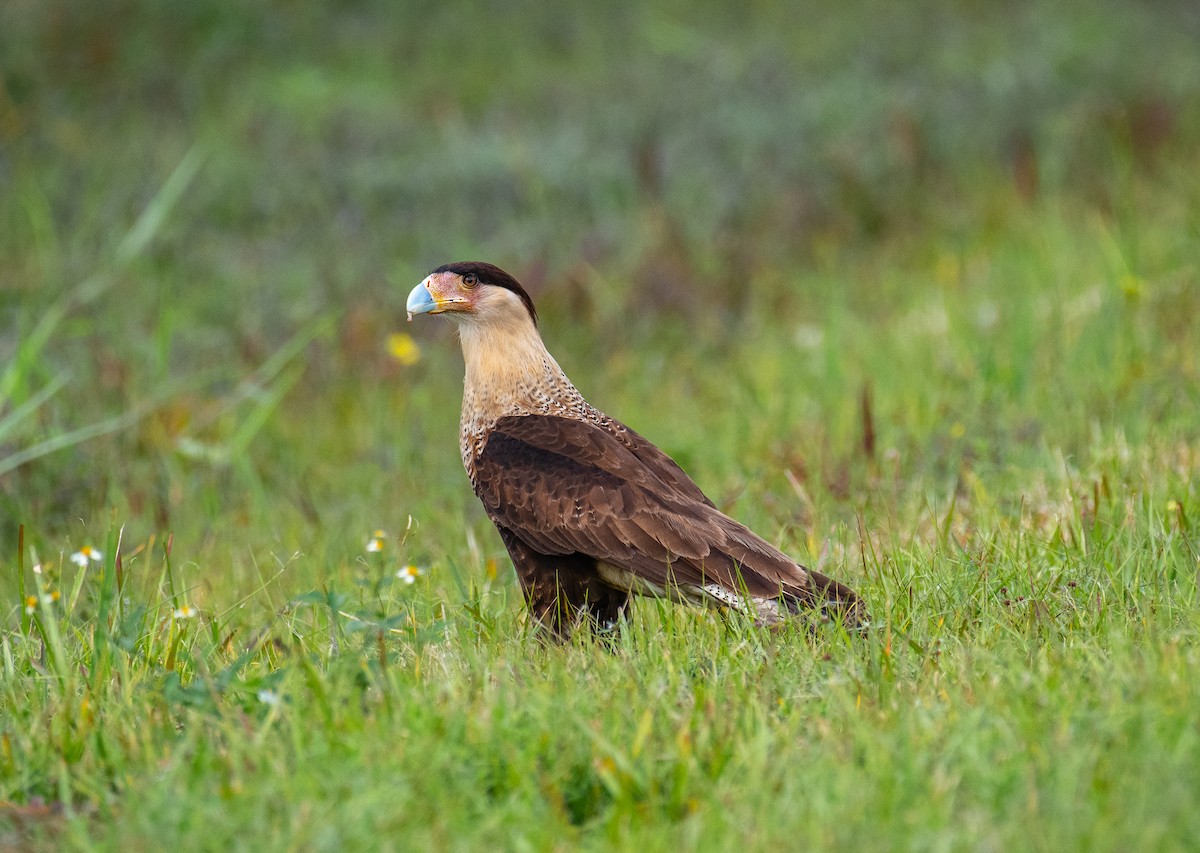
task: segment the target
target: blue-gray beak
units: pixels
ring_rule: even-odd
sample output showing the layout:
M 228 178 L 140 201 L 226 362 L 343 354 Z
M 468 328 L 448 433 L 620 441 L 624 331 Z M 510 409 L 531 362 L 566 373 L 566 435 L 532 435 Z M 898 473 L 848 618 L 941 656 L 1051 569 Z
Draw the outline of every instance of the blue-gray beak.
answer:
M 414 315 L 432 312 L 437 308 L 437 303 L 426 285 L 426 281 L 422 281 L 408 295 L 406 306 L 409 321 L 411 321 Z

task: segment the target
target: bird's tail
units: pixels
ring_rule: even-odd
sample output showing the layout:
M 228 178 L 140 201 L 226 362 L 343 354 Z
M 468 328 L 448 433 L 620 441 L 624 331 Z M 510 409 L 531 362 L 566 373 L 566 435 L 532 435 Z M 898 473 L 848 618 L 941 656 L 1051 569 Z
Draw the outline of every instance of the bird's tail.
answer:
M 817 611 L 828 618 L 839 618 L 846 627 L 852 629 L 862 629 L 868 627 L 870 620 L 869 614 L 862 599 L 854 590 L 832 578 L 810 569 L 805 569 L 810 583 L 803 593 L 795 594 L 785 594 L 788 604 L 797 610 Z

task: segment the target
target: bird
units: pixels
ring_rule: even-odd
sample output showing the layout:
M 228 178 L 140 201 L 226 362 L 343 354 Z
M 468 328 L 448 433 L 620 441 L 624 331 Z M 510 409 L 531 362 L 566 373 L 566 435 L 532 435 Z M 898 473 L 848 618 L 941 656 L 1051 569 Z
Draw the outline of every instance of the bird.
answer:
M 561 641 L 582 625 L 600 633 L 613 632 L 623 620 L 633 594 L 741 612 L 760 624 L 775 625 L 795 614 L 815 614 L 857 629 L 867 624 L 865 605 L 851 588 L 803 566 L 718 508 L 669 456 L 637 432 L 589 404 L 544 345 L 533 300 L 515 277 L 493 264 L 471 261 L 440 265 L 411 290 L 405 302 L 409 321 L 420 314 L 443 314 L 456 321 L 465 365 L 459 449 L 470 483 L 508 551 L 532 618 Z

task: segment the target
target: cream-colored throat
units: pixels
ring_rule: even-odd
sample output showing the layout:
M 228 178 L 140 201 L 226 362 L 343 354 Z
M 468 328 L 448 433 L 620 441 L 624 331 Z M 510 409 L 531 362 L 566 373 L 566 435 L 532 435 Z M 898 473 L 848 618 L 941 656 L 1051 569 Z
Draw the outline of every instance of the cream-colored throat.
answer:
M 500 332 L 472 324 L 459 326 L 466 368 L 460 430 L 460 446 L 464 468 L 475 483 L 475 462 L 483 451 L 492 428 L 500 418 L 516 415 L 548 414 L 575 418 L 586 417 L 592 410 L 546 349 L 531 322 L 527 332 L 516 333 L 511 329 Z
M 582 397 L 547 350 L 523 304 L 508 290 L 488 294 L 486 303 L 472 315 L 459 317 L 459 333 L 466 367 L 460 436 L 463 464 L 474 481 L 474 464 L 486 445 L 490 432 L 500 418 L 517 415 L 548 415 L 592 421 L 602 418 Z
M 473 417 L 498 418 L 508 414 L 536 411 L 543 407 L 546 395 L 572 388 L 557 363 L 546 349 L 538 333 L 531 323 L 525 323 L 523 328 L 498 328 L 491 324 L 462 324 L 460 334 L 465 364 L 464 389 L 464 418 L 470 412 Z

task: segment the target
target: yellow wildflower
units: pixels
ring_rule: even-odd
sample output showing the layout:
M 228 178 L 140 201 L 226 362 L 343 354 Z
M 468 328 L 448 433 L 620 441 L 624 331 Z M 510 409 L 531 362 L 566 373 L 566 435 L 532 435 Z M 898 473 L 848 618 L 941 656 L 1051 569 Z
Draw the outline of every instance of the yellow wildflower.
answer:
M 398 332 L 389 335 L 387 339 L 388 350 L 392 357 L 406 367 L 414 365 L 420 361 L 421 355 L 419 346 L 411 336 L 405 333 Z

